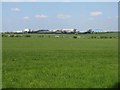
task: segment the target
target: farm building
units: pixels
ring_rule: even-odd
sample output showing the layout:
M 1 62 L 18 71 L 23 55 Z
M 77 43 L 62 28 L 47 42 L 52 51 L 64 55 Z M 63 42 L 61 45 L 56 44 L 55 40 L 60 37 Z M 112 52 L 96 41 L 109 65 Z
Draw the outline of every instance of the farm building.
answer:
M 71 33 L 75 33 L 77 29 L 62 29 L 62 32 Z
M 52 32 L 59 33 L 75 33 L 76 31 L 76 29 L 55 29 L 51 31 L 54 31 Z
M 50 31 L 48 30 L 38 30 L 37 33 L 50 33 Z
M 49 31 L 52 31 L 50 32 L 61 33 L 75 33 L 77 29 L 54 29 Z
M 62 30 L 60 29 L 58 29 L 54 32 L 57 33 L 62 33 Z
M 24 28 L 23 33 L 27 33 L 30 32 L 30 29 L 25 29 Z
M 54 29 L 52 30 L 51 31 L 51 32 L 55 32 L 60 31 L 61 33 L 61 29 Z
M 17 31 L 14 33 L 23 33 L 23 31 Z
M 59 34 L 64 33 L 76 33 L 76 30 L 78 29 L 58 29 L 48 30 L 42 29 L 38 30 L 40 29 L 37 30 L 25 29 L 22 31 L 17 31 L 17 33 L 61 33 Z

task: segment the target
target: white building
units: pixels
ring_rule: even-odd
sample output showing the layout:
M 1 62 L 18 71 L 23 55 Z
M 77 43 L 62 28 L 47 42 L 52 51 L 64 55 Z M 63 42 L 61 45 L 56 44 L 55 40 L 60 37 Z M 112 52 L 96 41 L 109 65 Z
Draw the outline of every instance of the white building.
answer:
M 16 31 L 16 33 L 22 33 L 22 31 Z
M 23 32 L 27 32 L 26 33 L 30 32 L 30 29 L 24 29 Z
M 62 29 L 62 32 L 68 32 L 66 33 L 76 32 L 76 29 Z
M 61 31 L 63 30 L 60 29 L 55 29 L 51 30 L 52 32 Z

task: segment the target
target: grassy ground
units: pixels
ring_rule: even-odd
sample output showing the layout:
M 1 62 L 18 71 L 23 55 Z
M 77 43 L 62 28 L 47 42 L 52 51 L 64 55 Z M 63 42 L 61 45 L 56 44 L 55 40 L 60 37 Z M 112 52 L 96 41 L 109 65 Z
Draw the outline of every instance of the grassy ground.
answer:
M 79 38 L 84 39 L 88 38 L 86 39 L 90 38 L 88 39 L 93 38 L 98 38 L 96 39 L 106 38 L 118 38 L 118 33 L 114 32 L 116 33 L 102 33 L 94 34 L 96 33 L 93 34 L 3 34 L 4 38 L 5 36 L 8 37 L 10 35 L 11 35 L 11 37 L 15 35 L 17 36 L 15 37 L 19 36 L 18 37 L 22 36 L 20 37 L 27 37 L 27 35 L 31 37 L 33 37 L 36 38 L 34 37 L 39 38 L 37 37 L 42 38 L 55 38 L 55 36 L 59 36 L 59 38 L 74 38 L 72 37 L 77 36 Z
M 2 36 L 0 32 L 0 89 L 2 89 Z
M 10 87 L 9 88 L 13 87 L 18 88 L 45 88 L 49 87 L 56 88 L 89 88 L 93 87 L 94 88 L 111 87 L 116 83 L 118 82 L 118 39 L 85 39 L 63 38 L 36 38 L 32 37 L 28 38 L 24 37 L 4 37 L 3 40 L 3 87 L 6 88 Z

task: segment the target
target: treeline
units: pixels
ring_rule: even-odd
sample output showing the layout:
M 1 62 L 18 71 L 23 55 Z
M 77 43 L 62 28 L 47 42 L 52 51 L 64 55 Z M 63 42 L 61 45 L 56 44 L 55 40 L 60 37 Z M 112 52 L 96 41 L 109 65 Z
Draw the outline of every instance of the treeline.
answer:
M 2 37 L 31 37 L 44 38 L 72 38 L 77 39 L 82 38 L 95 39 L 107 39 L 118 38 L 118 36 L 113 36 L 105 35 L 107 36 L 103 35 L 105 36 L 101 35 L 103 36 L 98 35 L 94 36 L 92 33 L 89 37 L 89 35 L 84 35 L 86 36 L 78 34 L 67 35 L 53 34 L 55 35 L 46 34 L 48 35 L 44 34 L 39 34 L 35 35 L 31 34 L 2 34 Z

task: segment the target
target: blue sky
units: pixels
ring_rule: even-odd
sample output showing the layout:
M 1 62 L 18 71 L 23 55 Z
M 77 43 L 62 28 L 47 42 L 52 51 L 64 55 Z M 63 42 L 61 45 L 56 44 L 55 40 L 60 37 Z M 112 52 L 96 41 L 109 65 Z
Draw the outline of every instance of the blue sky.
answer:
M 2 30 L 2 3 L 0 1 L 0 33 Z
M 120 0 L 2 0 L 0 1 L 7 2 L 118 2 Z
M 22 30 L 26 28 L 37 29 L 50 29 L 75 28 L 81 31 L 85 31 L 90 28 L 94 29 L 113 30 L 117 30 L 118 28 L 118 5 L 117 7 L 118 3 L 116 2 L 75 2 L 34 2 L 3 2 L 2 5 L 2 30 L 5 31 L 13 31 Z

